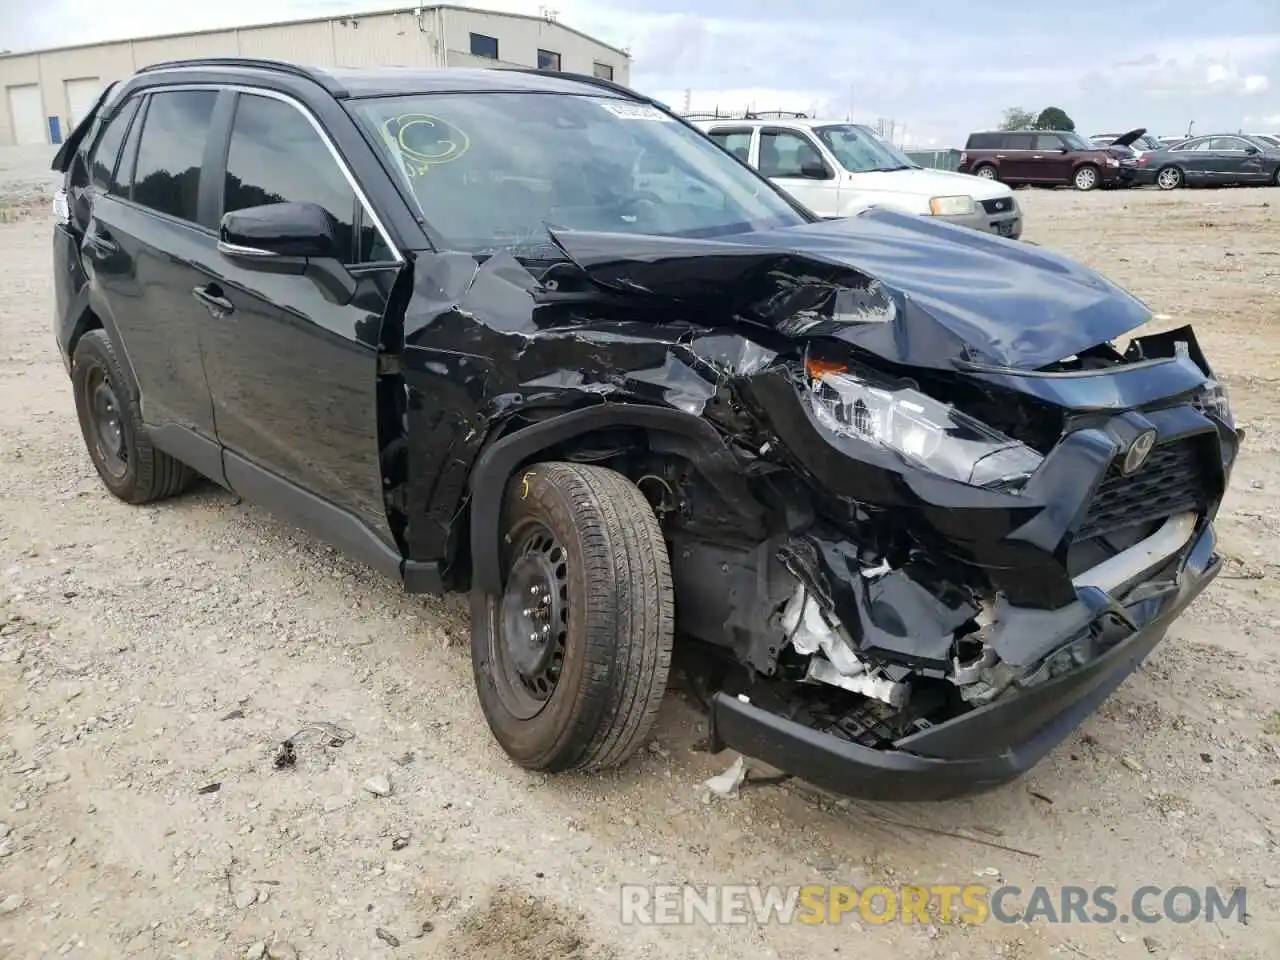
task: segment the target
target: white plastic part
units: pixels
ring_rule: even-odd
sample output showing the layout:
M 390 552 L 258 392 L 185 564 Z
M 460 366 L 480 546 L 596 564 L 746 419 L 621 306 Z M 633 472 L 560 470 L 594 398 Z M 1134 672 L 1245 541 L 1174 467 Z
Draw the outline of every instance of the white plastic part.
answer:
M 1073 578 L 1073 585 L 1077 588 L 1092 586 L 1109 593 L 1174 555 L 1186 545 L 1194 535 L 1197 517 L 1193 511 L 1170 516 L 1155 533 L 1094 567 Z

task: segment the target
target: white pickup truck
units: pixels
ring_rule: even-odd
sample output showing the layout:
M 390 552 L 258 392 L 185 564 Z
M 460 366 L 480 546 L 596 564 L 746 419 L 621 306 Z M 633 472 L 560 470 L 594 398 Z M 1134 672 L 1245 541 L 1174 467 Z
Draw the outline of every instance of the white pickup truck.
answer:
M 1012 238 L 1022 236 L 1023 215 L 1011 189 L 1000 182 L 960 173 L 920 168 L 866 125 L 808 119 L 718 119 L 690 121 L 724 148 L 757 169 L 820 217 L 849 217 L 870 206 L 886 207 Z

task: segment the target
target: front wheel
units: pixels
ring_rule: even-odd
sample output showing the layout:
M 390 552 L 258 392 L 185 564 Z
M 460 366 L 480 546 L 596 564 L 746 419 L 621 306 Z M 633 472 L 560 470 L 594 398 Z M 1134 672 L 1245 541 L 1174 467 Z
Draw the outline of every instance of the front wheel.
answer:
M 1157 186 L 1162 190 L 1172 190 L 1180 188 L 1184 182 L 1184 177 L 1182 171 L 1176 167 L 1170 166 L 1162 169 L 1157 173 L 1156 182 Z
M 1075 173 L 1073 179 L 1073 185 L 1077 190 L 1086 191 L 1092 190 L 1098 185 L 1099 179 L 1098 171 L 1094 166 L 1086 165 L 1079 168 Z
M 605 769 L 623 764 L 644 741 L 657 714 L 667 683 L 674 633 L 674 597 L 665 542 L 651 506 L 637 487 L 616 471 L 573 463 L 549 462 L 530 467 L 513 478 L 504 497 L 502 555 L 505 590 L 498 598 L 473 587 L 471 597 L 471 648 L 474 677 L 482 709 L 495 738 L 512 759 L 525 768 L 552 772 Z

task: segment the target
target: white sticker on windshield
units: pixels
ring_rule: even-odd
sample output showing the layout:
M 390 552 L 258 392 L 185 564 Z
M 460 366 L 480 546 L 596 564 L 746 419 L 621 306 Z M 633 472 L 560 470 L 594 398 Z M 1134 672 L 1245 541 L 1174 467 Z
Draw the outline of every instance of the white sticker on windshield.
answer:
M 674 122 L 671 117 L 649 104 L 626 101 L 610 100 L 608 101 L 600 101 L 603 108 L 621 119 L 628 120 L 643 120 L 663 122 Z

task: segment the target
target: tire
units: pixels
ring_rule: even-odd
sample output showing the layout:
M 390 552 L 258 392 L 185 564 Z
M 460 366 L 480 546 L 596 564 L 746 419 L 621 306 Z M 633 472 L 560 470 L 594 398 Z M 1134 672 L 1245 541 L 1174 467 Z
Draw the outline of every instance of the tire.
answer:
M 1280 166 L 1277 166 L 1272 178 L 1271 182 L 1273 186 L 1280 187 Z
M 990 164 L 981 164 L 973 170 L 973 175 L 986 179 L 993 180 L 998 180 L 997 172 L 994 166 Z
M 1172 190 L 1180 188 L 1185 185 L 1185 178 L 1180 168 L 1173 166 L 1167 166 L 1157 171 L 1155 183 L 1162 190 Z
M 1090 164 L 1084 164 L 1077 169 L 1073 175 L 1072 183 L 1076 190 L 1089 191 L 1095 189 L 1099 182 L 1099 172 L 1097 167 Z
M 622 765 L 646 739 L 661 704 L 669 673 L 674 631 L 674 596 L 665 542 L 651 506 L 639 489 L 621 474 L 601 467 L 548 461 L 514 476 L 504 498 L 502 556 L 505 593 L 495 598 L 473 587 L 471 594 L 471 649 L 474 678 L 482 710 L 493 734 L 506 753 L 523 768 L 551 772 L 606 769 Z
M 109 337 L 100 329 L 86 332 L 78 342 L 72 358 L 72 383 L 79 422 L 87 451 L 104 485 L 117 498 L 131 504 L 141 504 L 173 497 L 188 488 L 197 476 L 189 467 L 154 447 L 142 421 L 139 403 L 131 394 L 123 366 Z

